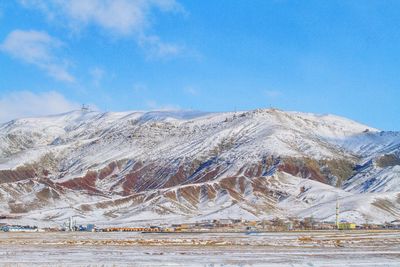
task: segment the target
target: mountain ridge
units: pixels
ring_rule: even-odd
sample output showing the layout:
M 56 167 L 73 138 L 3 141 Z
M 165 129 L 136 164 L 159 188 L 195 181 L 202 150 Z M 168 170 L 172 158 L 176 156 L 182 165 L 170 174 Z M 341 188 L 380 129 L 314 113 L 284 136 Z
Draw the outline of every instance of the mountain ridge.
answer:
M 3 203 L 0 207 L 1 213 L 20 216 L 21 220 L 32 220 L 37 223 L 59 223 L 71 215 L 78 216 L 84 221 L 95 221 L 105 224 L 118 224 L 151 221 L 158 217 L 167 220 L 189 220 L 231 216 L 259 219 L 277 216 L 311 216 L 323 220 L 332 220 L 334 212 L 333 203 L 338 198 L 343 198 L 343 219 L 354 220 L 360 223 L 364 220 L 382 222 L 398 218 L 400 211 L 400 185 L 399 178 L 400 132 L 384 132 L 339 116 L 294 112 L 287 112 L 274 109 L 253 111 L 210 113 L 188 111 L 118 112 L 94 112 L 78 111 L 45 117 L 19 119 L 0 125 L 0 197 Z M 317 195 L 318 189 L 322 194 L 335 192 L 336 196 L 327 200 Z M 309 188 L 307 192 L 300 192 L 305 183 Z M 297 208 L 290 212 L 289 205 L 293 205 Z

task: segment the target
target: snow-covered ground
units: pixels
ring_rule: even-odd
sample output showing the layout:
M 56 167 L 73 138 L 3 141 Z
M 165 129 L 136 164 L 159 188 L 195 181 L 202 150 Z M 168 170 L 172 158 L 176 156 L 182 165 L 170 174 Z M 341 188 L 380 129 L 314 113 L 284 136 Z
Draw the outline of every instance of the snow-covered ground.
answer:
M 243 233 L 219 234 L 151 234 L 127 233 L 0 233 L 0 265 L 9 266 L 146 266 L 397 266 L 400 261 L 400 233 L 395 231 L 390 232 L 374 231 L 334 232 L 305 232 L 265 233 L 257 235 L 247 235 Z

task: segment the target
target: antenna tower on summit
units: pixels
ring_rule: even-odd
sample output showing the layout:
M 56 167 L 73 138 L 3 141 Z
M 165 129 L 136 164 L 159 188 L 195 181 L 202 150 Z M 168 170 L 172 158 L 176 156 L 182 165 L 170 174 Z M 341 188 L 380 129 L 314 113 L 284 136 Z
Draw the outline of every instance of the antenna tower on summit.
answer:
M 84 104 L 82 104 L 81 110 L 82 112 L 86 112 L 89 111 L 89 107 Z

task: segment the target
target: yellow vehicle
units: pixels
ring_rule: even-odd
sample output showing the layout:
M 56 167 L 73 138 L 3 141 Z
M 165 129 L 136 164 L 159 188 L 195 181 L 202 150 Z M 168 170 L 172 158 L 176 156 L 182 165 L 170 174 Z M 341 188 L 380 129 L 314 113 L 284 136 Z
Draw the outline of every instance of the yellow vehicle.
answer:
M 340 222 L 338 225 L 338 229 L 341 230 L 352 230 L 356 229 L 356 225 L 355 223 L 345 222 Z

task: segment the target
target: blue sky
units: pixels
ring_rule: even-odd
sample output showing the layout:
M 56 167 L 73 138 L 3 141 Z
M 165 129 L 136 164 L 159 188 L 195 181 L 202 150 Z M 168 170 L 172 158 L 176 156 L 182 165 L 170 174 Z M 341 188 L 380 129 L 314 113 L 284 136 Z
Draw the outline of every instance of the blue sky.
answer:
M 331 113 L 347 117 L 384 130 L 400 130 L 400 28 L 400 1 L 314 1 L 220 0 L 216 1 L 152 0 L 113 0 L 53 0 L 12 0 L 0 2 L 0 122 L 18 117 L 58 113 L 77 108 L 83 103 L 104 111 L 171 109 L 191 109 L 207 111 L 227 111 L 274 107 L 281 109 L 320 113 Z

